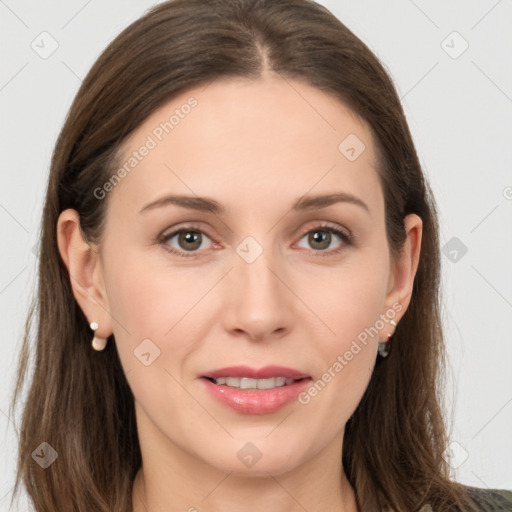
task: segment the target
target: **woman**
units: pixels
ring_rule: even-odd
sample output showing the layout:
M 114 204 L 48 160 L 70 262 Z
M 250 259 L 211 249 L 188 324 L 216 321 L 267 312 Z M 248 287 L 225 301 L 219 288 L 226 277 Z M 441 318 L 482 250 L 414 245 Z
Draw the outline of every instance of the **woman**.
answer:
M 398 511 L 510 510 L 511 492 L 470 488 L 449 480 L 447 440 L 437 388 L 444 355 L 439 308 L 439 242 L 435 203 L 420 166 L 397 94 L 386 72 L 368 48 L 326 9 L 309 0 L 177 0 L 160 4 L 121 33 L 95 63 L 76 96 L 54 151 L 44 211 L 40 259 L 36 367 L 22 421 L 17 480 L 25 485 L 37 511 L 289 510 Z M 15 403 L 25 377 L 29 349 L 27 333 L 21 357 Z

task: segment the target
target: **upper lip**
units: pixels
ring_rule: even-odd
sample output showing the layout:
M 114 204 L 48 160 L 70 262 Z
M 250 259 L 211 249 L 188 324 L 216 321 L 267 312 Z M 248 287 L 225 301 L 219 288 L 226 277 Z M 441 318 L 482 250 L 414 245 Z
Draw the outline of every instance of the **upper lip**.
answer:
M 246 377 L 256 379 L 263 379 L 275 377 L 283 377 L 296 380 L 310 377 L 309 375 L 297 370 L 280 366 L 266 366 L 258 369 L 245 366 L 232 366 L 210 371 L 202 375 L 202 377 L 214 378 L 227 377 Z

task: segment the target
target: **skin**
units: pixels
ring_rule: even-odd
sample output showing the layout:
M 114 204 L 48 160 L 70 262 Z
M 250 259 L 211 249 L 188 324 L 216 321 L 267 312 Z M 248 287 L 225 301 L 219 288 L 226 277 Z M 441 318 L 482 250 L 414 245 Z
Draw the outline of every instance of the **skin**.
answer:
M 215 401 L 206 391 L 199 376 L 209 370 L 242 364 L 258 368 L 272 363 L 297 369 L 319 380 L 360 334 L 398 304 L 402 309 L 393 316 L 397 324 L 408 307 L 419 258 L 422 222 L 416 214 L 405 218 L 407 241 L 399 258 L 392 261 L 385 234 L 383 193 L 377 177 L 374 146 L 369 128 L 343 104 L 326 93 L 298 82 L 266 74 L 261 80 L 221 80 L 183 93 L 152 114 L 127 140 L 125 156 L 140 148 L 157 125 L 193 96 L 199 103 L 105 198 L 108 202 L 106 230 L 99 246 L 88 245 L 79 234 L 79 219 L 73 210 L 62 211 L 58 223 L 59 250 L 71 276 L 74 295 L 89 321 L 99 323 L 98 336 L 113 335 L 134 397 L 143 464 L 133 488 L 134 512 L 179 510 L 238 511 L 357 511 L 355 496 L 341 465 L 344 428 L 368 385 L 377 358 L 377 344 L 395 330 L 388 321 L 313 399 L 304 405 L 295 400 L 273 414 L 254 415 L 239 413 Z M 170 193 L 213 198 L 227 208 L 222 216 L 171 205 L 140 212 L 146 204 Z M 292 212 L 292 204 L 303 195 L 350 192 L 366 203 L 369 211 L 348 201 L 305 212 Z M 159 235 L 192 223 L 203 232 L 201 245 L 174 236 L 159 244 Z M 356 134 L 367 148 L 352 162 L 337 149 L 348 134 Z M 148 337 L 161 353 L 148 367 L 134 357 L 134 350 Z M 250 264 L 235 251 L 248 235 L 254 238 L 264 251 Z M 249 469 L 236 454 L 249 441 L 258 447 L 262 458 Z M 319 227 L 322 223 L 350 231 L 358 239 L 354 246 Z M 168 252 L 166 246 L 186 254 L 195 251 L 190 258 Z M 312 237 L 319 230 L 328 241 Z

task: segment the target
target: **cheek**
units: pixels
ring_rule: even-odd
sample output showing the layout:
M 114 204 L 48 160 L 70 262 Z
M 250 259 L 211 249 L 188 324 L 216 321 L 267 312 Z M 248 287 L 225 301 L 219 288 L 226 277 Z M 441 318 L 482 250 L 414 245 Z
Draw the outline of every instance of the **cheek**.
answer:
M 163 294 L 166 288 L 165 275 L 157 276 L 155 271 L 150 265 L 144 264 L 141 258 L 137 258 L 127 252 L 125 255 L 111 253 L 111 265 L 107 265 L 105 278 L 114 335 L 118 352 L 124 369 L 135 390 L 138 386 L 136 384 L 138 378 L 151 379 L 156 367 L 161 369 L 164 354 L 164 334 L 172 327 L 173 313 L 177 305 L 173 301 L 178 301 L 174 293 Z
M 165 272 L 142 261 L 144 258 L 126 256 L 117 260 L 123 262 L 122 266 L 115 266 L 110 269 L 106 283 L 113 322 L 114 335 L 121 363 L 136 401 L 144 408 L 149 416 L 178 417 L 185 404 L 190 409 L 190 398 L 178 383 L 183 381 L 182 365 L 194 348 L 193 337 L 187 329 L 187 319 L 193 318 L 194 312 L 186 313 L 200 297 L 199 291 L 190 287 L 191 276 L 177 276 L 176 273 Z
M 317 313 L 325 322 L 330 329 L 333 342 L 341 348 L 361 333 L 375 325 L 381 314 L 386 297 L 389 277 L 389 266 L 387 258 L 379 252 L 368 251 L 355 254 L 343 267 L 330 269 L 329 274 L 323 277 L 323 286 L 316 285 L 305 292 L 314 306 Z
M 123 265 L 112 265 L 107 268 L 105 281 L 113 323 L 113 328 L 119 354 L 126 373 L 134 369 L 129 378 L 134 380 L 140 372 L 144 372 L 147 379 L 151 372 L 168 370 L 178 379 L 182 380 L 182 366 L 189 354 L 196 348 L 196 343 L 203 338 L 202 329 L 206 329 L 205 316 L 205 308 L 210 307 L 207 300 L 201 300 L 217 277 L 208 274 L 202 275 L 196 270 L 172 269 L 167 266 L 151 265 L 151 259 L 143 255 L 118 254 L 109 261 L 120 261 Z M 145 361 L 151 363 L 151 371 L 144 365 Z
M 360 256 L 357 263 L 337 270 L 333 269 L 327 286 L 310 288 L 309 293 L 310 304 L 315 304 L 315 310 L 328 328 L 324 330 L 324 342 L 317 345 L 322 357 L 323 365 L 322 373 L 304 400 L 314 402 L 327 414 L 330 409 L 346 422 L 357 406 L 369 382 L 375 364 L 377 342 L 383 338 L 381 331 L 383 324 L 381 316 L 386 295 L 389 273 L 388 260 L 377 253 L 372 255 L 368 250 L 366 257 Z
M 107 269 L 108 282 L 106 278 L 107 291 L 109 299 L 110 310 L 114 318 L 120 322 L 133 335 L 148 337 L 163 338 L 173 327 L 201 297 L 204 292 L 198 284 L 202 279 L 198 274 L 187 271 L 178 271 L 169 266 L 152 264 L 152 258 L 146 254 L 133 252 L 133 254 L 117 255 L 111 258 L 111 262 L 122 262 L 110 265 Z
M 347 285 L 342 287 L 328 308 L 324 309 L 328 314 L 325 318 L 334 334 L 328 333 L 324 340 L 316 345 L 323 364 L 310 388 L 299 397 L 299 401 L 312 412 L 307 416 L 313 433 L 321 428 L 326 436 L 334 436 L 350 418 L 360 402 L 369 383 L 376 361 L 376 344 L 380 338 L 378 329 L 374 327 L 379 318 L 382 296 L 375 292 L 375 287 L 353 289 Z M 325 418 L 332 418 L 326 422 Z M 353 294 L 347 293 L 353 290 Z
M 165 276 L 160 275 L 158 280 L 155 272 L 146 266 L 129 260 L 125 258 L 122 267 L 112 269 L 107 287 L 111 314 L 125 329 L 116 328 L 122 336 L 127 331 L 133 336 L 143 337 L 160 336 L 165 328 L 165 318 L 169 322 L 171 318 L 170 312 L 174 310 L 173 294 L 165 293 Z

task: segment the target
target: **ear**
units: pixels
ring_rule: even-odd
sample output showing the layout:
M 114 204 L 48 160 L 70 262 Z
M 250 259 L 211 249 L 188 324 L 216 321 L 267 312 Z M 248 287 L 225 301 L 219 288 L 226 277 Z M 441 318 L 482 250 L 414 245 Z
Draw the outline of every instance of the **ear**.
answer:
M 57 234 L 58 248 L 62 259 L 68 271 L 73 294 L 89 323 L 94 322 L 98 323 L 97 335 L 106 338 L 112 334 L 112 323 L 107 296 L 104 285 L 102 263 L 96 248 L 90 246 L 88 242 L 83 238 L 80 226 L 80 219 L 76 210 L 67 209 L 60 214 L 57 224 Z
M 404 221 L 406 234 L 406 240 L 400 253 L 397 257 L 391 264 L 391 270 L 388 287 L 388 291 L 385 302 L 385 311 L 392 309 L 398 312 L 394 320 L 397 324 L 409 306 L 412 294 L 414 280 L 419 263 L 422 235 L 423 224 L 421 218 L 415 214 L 410 214 L 405 217 Z M 389 334 L 393 334 L 393 327 L 392 325 Z

